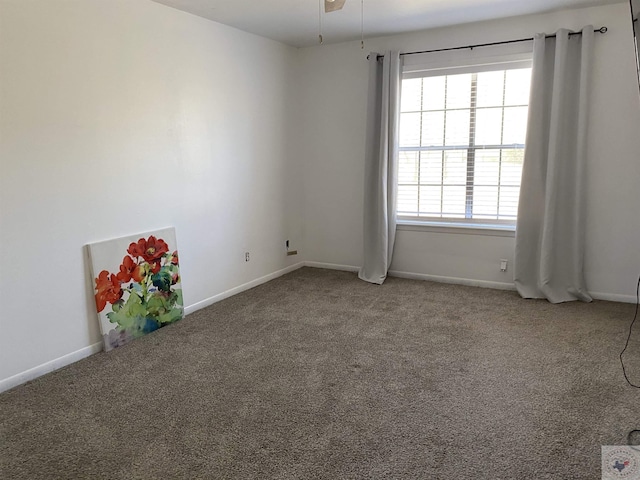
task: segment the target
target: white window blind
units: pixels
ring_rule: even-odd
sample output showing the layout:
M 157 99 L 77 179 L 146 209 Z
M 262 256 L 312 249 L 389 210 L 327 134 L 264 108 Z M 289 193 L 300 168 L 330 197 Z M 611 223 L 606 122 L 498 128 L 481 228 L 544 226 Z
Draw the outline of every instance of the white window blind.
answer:
M 531 70 L 529 60 L 520 57 L 503 62 L 477 63 L 471 65 L 445 66 L 431 69 L 405 68 L 402 85 L 398 188 L 398 215 L 400 219 L 427 221 L 446 221 L 464 223 L 515 224 L 517 211 L 525 143 Z

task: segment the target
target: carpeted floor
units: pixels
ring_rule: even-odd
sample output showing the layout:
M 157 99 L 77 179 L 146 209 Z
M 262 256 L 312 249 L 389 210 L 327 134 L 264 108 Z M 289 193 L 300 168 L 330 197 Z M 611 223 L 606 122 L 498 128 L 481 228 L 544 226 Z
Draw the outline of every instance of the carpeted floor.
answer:
M 138 479 L 208 478 L 217 479 L 600 479 L 600 445 L 623 445 L 629 430 L 640 427 L 640 392 L 624 383 L 618 359 L 636 306 L 602 301 L 553 305 L 543 301 L 519 299 L 517 293 L 391 278 L 382 286 L 367 285 L 351 273 L 305 268 L 221 302 L 121 348 L 89 358 L 0 395 L 0 479 L 36 479 L 75 478 Z M 629 358 L 629 374 L 640 380 L 640 335 L 635 335 Z

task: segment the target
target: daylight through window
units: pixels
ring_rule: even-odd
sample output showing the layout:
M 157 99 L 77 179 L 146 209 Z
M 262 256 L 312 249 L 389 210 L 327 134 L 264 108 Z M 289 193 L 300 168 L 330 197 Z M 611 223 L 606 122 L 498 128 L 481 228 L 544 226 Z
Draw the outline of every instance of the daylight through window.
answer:
M 402 81 L 398 186 L 398 217 L 410 219 L 480 223 L 514 223 L 516 218 L 524 153 L 531 71 L 530 67 L 505 70 L 407 78 Z

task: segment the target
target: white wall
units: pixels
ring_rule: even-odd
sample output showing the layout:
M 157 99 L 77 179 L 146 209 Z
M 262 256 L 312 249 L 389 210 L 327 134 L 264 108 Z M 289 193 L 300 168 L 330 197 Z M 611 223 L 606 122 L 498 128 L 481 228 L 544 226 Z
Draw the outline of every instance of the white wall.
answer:
M 285 257 L 284 242 L 288 237 L 299 248 L 302 240 L 301 189 L 294 186 L 300 167 L 290 162 L 289 142 L 296 85 L 293 73 L 297 50 L 145 0 L 1 0 L 0 5 L 0 247 L 0 381 L 76 352 L 88 352 L 100 339 L 83 247 L 87 243 L 168 226 L 176 226 L 186 306 L 190 306 L 299 262 L 301 257 Z M 251 262 L 244 262 L 244 250 L 251 251 Z
M 596 37 L 589 138 L 586 248 L 587 252 L 586 273 L 588 288 L 601 298 L 635 301 L 635 288 L 640 269 L 640 215 L 636 212 L 640 204 L 640 103 L 636 78 L 630 18 L 627 3 L 614 5 L 492 21 L 375 39 L 366 41 L 366 51 L 359 50 L 359 42 L 308 48 L 301 52 L 300 66 L 303 98 L 299 115 L 299 149 L 306 148 L 308 153 L 305 180 L 306 218 L 305 231 L 308 257 L 318 262 L 357 266 L 361 264 L 365 117 L 366 113 L 367 66 L 365 58 L 368 51 L 395 49 L 410 51 L 440 48 L 531 37 L 537 32 L 551 33 L 562 27 L 579 30 L 583 25 L 607 26 L 610 32 Z M 499 272 L 499 258 L 513 260 L 514 238 L 400 230 L 391 270 L 441 278 L 453 277 L 479 284 L 512 286 L 512 272 Z

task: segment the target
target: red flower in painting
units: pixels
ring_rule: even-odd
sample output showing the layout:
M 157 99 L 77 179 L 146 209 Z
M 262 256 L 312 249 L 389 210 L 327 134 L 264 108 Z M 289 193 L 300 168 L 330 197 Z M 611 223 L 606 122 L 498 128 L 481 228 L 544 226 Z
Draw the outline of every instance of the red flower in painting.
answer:
M 123 294 L 118 277 L 114 274 L 109 275 L 109 271 L 103 270 L 95 280 L 96 284 L 96 290 L 95 299 L 98 312 L 101 312 L 105 307 L 108 302 L 112 304 L 116 302 L 121 298 Z
M 125 283 L 129 282 L 132 278 L 134 272 L 138 266 L 134 260 L 129 256 L 125 256 L 120 267 L 120 271 L 117 275 L 117 278 L 121 281 L 119 282 Z
M 141 257 L 144 251 L 144 248 L 146 244 L 145 240 L 142 238 L 136 243 L 131 243 L 127 251 L 132 257 L 138 259 L 136 258 Z
M 179 261 L 179 259 L 177 250 L 172 253 L 171 264 L 176 265 L 178 265 Z
M 146 241 L 144 238 L 139 239 L 137 243 L 131 243 L 127 252 L 135 258 L 141 257 L 146 261 L 151 263 L 161 258 L 169 249 L 167 243 L 162 239 L 158 239 L 154 236 L 150 236 Z

